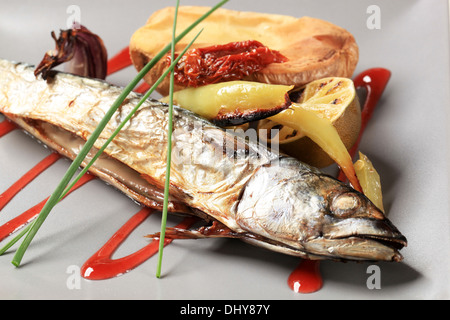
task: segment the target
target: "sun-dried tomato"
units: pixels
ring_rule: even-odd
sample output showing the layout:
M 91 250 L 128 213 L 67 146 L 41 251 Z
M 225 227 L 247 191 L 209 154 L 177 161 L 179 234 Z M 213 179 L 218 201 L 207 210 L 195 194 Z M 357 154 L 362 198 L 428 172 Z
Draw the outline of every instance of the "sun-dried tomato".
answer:
M 279 63 L 286 62 L 287 58 L 283 56 L 280 52 L 270 49 L 259 42 L 254 40 L 246 40 L 248 41 L 234 42 L 226 44 L 188 50 L 180 60 L 175 69 L 175 82 L 180 85 L 184 86 L 195 87 L 224 81 L 239 80 L 244 78 L 262 69 L 272 63 Z M 168 63 L 170 66 L 171 60 L 169 55 Z

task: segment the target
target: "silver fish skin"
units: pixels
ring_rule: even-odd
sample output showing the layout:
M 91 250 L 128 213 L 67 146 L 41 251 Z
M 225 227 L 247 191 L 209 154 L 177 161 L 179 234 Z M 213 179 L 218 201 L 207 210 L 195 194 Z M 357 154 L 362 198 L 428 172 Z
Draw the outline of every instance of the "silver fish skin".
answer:
M 167 236 L 177 238 L 231 237 L 238 238 L 268 249 L 308 259 L 363 260 L 401 261 L 399 250 L 408 244 L 406 239 L 388 219 L 365 196 L 330 176 L 295 159 L 278 154 L 260 144 L 238 136 L 218 127 L 186 110 L 175 107 L 173 115 L 173 128 L 170 201 L 171 211 L 198 215 L 221 226 L 221 233 L 205 228 L 197 230 L 168 230 Z M 123 89 L 102 81 L 57 72 L 46 81 L 34 75 L 32 66 L 0 59 L 0 112 L 38 139 L 72 160 Z M 161 208 L 166 166 L 168 115 L 167 105 L 149 98 L 107 148 L 104 154 L 91 169 L 92 173 L 113 185 L 140 203 L 157 209 Z M 132 92 L 116 112 L 95 144 L 95 148 L 99 149 L 142 97 Z

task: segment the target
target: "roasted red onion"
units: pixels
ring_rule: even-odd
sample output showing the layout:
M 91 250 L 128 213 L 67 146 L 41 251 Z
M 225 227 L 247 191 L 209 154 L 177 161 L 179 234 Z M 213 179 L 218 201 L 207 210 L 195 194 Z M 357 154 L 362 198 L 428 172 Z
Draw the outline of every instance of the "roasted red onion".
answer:
M 45 54 L 43 59 L 35 70 L 35 76 L 41 74 L 44 79 L 46 79 L 50 70 L 55 67 L 63 63 L 68 62 L 66 70 L 71 73 L 78 75 L 83 76 L 101 79 L 105 79 L 107 72 L 107 51 L 101 38 L 87 29 L 82 25 L 76 28 L 61 31 L 58 39 L 53 31 L 50 33 L 56 44 L 55 50 L 49 51 Z

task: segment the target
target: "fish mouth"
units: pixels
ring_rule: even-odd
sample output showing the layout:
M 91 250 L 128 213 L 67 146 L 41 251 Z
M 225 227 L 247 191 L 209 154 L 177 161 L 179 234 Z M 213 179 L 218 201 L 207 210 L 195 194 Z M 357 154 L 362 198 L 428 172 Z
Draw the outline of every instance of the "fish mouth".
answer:
M 403 260 L 403 257 L 399 251 L 408 244 L 405 237 L 399 238 L 391 238 L 385 237 L 385 238 L 369 235 L 358 235 L 356 238 L 355 236 L 340 239 L 353 244 L 354 249 L 350 250 L 344 250 L 347 257 L 350 257 L 355 260 L 365 260 L 390 261 L 399 262 Z M 366 251 L 356 250 L 360 247 L 366 248 Z
M 387 261 L 399 262 L 403 260 L 403 256 L 398 251 L 407 246 L 407 240 L 405 236 L 399 232 L 393 224 L 387 219 L 380 220 L 374 219 L 346 219 L 330 225 L 322 237 L 313 239 L 307 243 L 308 250 L 317 254 L 344 260 Z
M 377 242 L 381 245 L 390 247 L 397 250 L 401 250 L 403 248 L 407 246 L 407 238 L 400 234 L 394 238 L 390 237 L 382 237 L 371 235 L 358 235 L 359 238 Z

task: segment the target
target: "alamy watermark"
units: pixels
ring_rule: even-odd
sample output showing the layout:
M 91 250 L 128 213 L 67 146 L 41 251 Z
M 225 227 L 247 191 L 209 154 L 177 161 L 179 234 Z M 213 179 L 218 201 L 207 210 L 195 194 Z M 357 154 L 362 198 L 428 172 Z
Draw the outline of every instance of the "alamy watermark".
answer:
M 381 289 L 381 268 L 377 265 L 371 265 L 367 267 L 366 273 L 369 274 L 368 279 L 367 277 L 366 285 L 369 290 L 377 289 Z
M 66 12 L 69 16 L 66 21 L 66 25 L 68 29 L 80 29 L 81 27 L 81 8 L 77 5 L 71 5 L 67 7 Z
M 70 290 L 77 290 L 81 289 L 81 270 L 79 266 L 75 265 L 69 265 L 66 269 L 66 273 L 70 275 L 66 278 L 66 287 Z
M 366 25 L 369 30 L 377 30 L 381 29 L 381 10 L 379 6 L 377 5 L 370 5 L 369 7 L 368 5 L 366 12 L 369 16 L 366 21 Z

